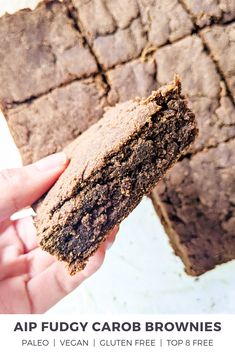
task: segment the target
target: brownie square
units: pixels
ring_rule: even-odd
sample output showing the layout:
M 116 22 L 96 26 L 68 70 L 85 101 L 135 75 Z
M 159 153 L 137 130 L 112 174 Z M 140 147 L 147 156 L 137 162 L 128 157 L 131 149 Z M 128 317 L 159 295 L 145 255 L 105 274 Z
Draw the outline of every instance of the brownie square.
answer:
M 122 102 L 133 98 L 138 96 L 141 97 L 147 96 L 151 94 L 151 92 L 157 88 L 156 75 L 156 69 L 154 61 L 144 62 L 141 58 L 116 67 L 106 72 L 107 79 L 110 86 L 110 89 L 108 95 L 108 101 L 111 106 L 118 102 Z
M 105 105 L 107 105 L 105 96 L 107 88 L 99 75 L 95 77 L 73 82 L 67 85 L 55 89 L 51 92 L 32 101 L 17 106 L 11 109 L 7 113 L 7 121 L 12 135 L 21 154 L 23 163 L 28 164 L 33 162 L 52 153 L 57 152 L 64 148 L 68 143 L 78 136 L 103 115 Z
M 215 64 L 206 52 L 201 37 L 194 35 L 185 38 L 175 43 L 163 47 L 156 51 L 155 56 L 157 71 L 157 79 L 160 85 L 166 84 L 175 72 L 179 74 L 182 80 L 182 87 L 183 91 L 189 98 L 190 103 L 196 117 L 199 130 L 199 136 L 192 148 L 191 152 L 195 152 L 205 148 L 215 146 L 219 143 L 225 141 L 235 136 L 235 109 L 227 93 L 224 85 L 219 74 Z M 226 116 L 230 113 L 230 119 L 232 123 L 228 125 L 224 121 L 224 116 Z
M 167 43 L 175 41 L 182 38 L 191 33 L 194 27 L 193 23 L 189 15 L 178 0 L 138 0 L 138 4 L 139 3 L 142 22 L 147 33 L 149 42 L 157 47 L 161 46 Z
M 12 15 L 6 15 L 0 18 L 0 88 L 0 105 L 4 108 L 9 108 L 12 104 L 23 102 L 28 99 L 45 93 L 58 86 L 66 83 L 78 78 L 86 77 L 97 72 L 97 65 L 87 46 L 84 42 L 80 34 L 74 27 L 73 22 L 69 16 L 68 11 L 65 5 L 58 1 L 51 1 L 49 2 L 43 2 L 33 11 L 28 9 L 22 10 Z

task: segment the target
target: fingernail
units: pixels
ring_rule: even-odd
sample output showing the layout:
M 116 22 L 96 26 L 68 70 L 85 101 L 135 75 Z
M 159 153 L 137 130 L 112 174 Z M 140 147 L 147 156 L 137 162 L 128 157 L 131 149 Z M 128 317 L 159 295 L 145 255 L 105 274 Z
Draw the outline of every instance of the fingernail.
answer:
M 33 164 L 41 171 L 47 171 L 55 169 L 59 169 L 65 165 L 68 161 L 68 159 L 65 153 L 63 152 L 59 152 L 44 158 L 40 160 Z

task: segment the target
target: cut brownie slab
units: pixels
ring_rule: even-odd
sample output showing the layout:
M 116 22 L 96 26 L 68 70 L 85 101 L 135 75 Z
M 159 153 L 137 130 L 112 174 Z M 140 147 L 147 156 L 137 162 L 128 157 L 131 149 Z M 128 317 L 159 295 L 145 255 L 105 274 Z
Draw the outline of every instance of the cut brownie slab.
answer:
M 235 102 L 235 22 L 225 26 L 221 26 L 217 25 L 209 28 L 204 29 L 201 33 L 202 36 L 209 48 L 213 59 L 216 61 L 227 83 L 229 89 Z M 235 7 L 235 1 L 234 4 Z
M 91 54 L 88 47 L 84 43 L 78 31 L 74 28 L 73 21 L 69 17 L 67 9 L 64 4 L 58 1 L 42 2 L 34 11 L 28 10 L 22 10 L 12 15 L 6 15 L 0 18 L 0 87 L 0 104 L 4 107 L 8 107 L 17 102 L 22 102 L 29 98 L 37 96 L 74 79 L 88 76 L 97 72 L 97 67 L 95 59 Z
M 193 275 L 199 275 L 213 268 L 218 264 L 229 261 L 234 258 L 235 250 L 235 146 L 235 140 L 226 143 L 222 143 L 216 148 L 200 152 L 189 159 L 186 158 L 175 166 L 172 170 L 157 186 L 152 194 L 152 199 L 157 211 L 161 217 L 164 225 L 176 254 L 180 256 L 184 263 L 188 274 Z
M 222 22 L 226 22 L 231 20 L 235 18 L 235 4 L 234 0 L 201 0 L 203 1 L 197 0 L 181 0 L 185 6 L 194 18 L 196 23 L 200 27 L 202 27 L 210 25 L 214 23 Z
M 137 206 L 144 194 L 149 192 L 155 184 L 166 172 L 195 138 L 197 131 L 193 114 L 187 107 L 186 102 L 180 91 L 180 84 L 177 79 L 173 84 L 166 86 L 155 92 L 145 100 L 128 101 L 109 109 L 101 120 L 90 128 L 67 147 L 66 151 L 71 160 L 68 167 L 47 195 L 39 208 L 36 223 L 41 247 L 61 260 L 66 261 L 71 275 L 83 269 L 88 259 L 96 250 L 100 244 L 105 238 L 108 231 L 118 224 Z

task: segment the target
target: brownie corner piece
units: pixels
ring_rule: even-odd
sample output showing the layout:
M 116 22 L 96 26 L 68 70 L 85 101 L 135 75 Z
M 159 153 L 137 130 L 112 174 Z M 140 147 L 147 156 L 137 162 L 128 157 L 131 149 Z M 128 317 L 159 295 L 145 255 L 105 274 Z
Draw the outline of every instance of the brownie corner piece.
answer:
M 185 150 L 194 140 L 197 133 L 194 114 L 188 109 L 186 100 L 181 94 L 180 82 L 177 78 L 173 83 L 161 88 L 146 99 L 137 99 L 121 103 L 109 109 L 99 121 L 87 130 L 67 147 L 65 151 L 71 160 L 68 167 L 48 193 L 38 209 L 36 222 L 40 245 L 43 249 L 56 256 L 60 260 L 67 262 L 70 275 L 84 268 L 89 258 L 106 238 L 107 233 L 123 220 L 138 205 L 144 194 L 149 193 L 156 183 L 177 160 Z

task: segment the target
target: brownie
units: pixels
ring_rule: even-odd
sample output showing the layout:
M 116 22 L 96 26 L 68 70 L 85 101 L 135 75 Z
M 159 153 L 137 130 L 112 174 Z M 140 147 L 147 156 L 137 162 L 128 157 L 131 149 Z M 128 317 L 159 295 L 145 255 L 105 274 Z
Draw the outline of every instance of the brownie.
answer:
M 232 224 L 233 215 L 230 211 L 232 206 L 228 201 L 235 196 L 235 177 L 233 166 L 232 150 L 235 138 L 235 108 L 231 98 L 212 58 L 206 51 L 202 41 L 199 36 L 193 35 L 159 49 L 155 55 L 156 65 L 158 69 L 157 78 L 160 84 L 164 84 L 173 71 L 181 74 L 183 91 L 187 93 L 191 106 L 194 111 L 199 130 L 199 135 L 189 152 L 156 187 L 152 194 L 152 199 L 175 251 L 181 258 L 185 264 L 187 273 L 193 275 L 199 275 L 211 269 L 216 265 L 235 257 L 235 249 L 232 245 L 235 231 L 231 228 L 227 234 L 222 226 L 225 219 Z M 226 163 L 226 171 L 222 168 L 223 158 Z M 184 60 L 189 56 L 192 60 Z M 216 205 L 214 196 L 218 200 Z
M 14 139 L 20 151 L 22 158 L 24 164 L 28 164 L 52 153 L 59 151 L 99 119 L 103 114 L 105 105 L 107 105 L 105 96 L 107 88 L 104 84 L 100 76 L 95 77 L 73 82 L 68 85 L 54 89 L 53 91 L 34 100 L 17 106 L 9 110 L 6 115 L 8 124 Z
M 162 220 L 176 254 L 180 256 L 184 263 L 187 273 L 191 275 L 199 275 L 213 268 L 218 264 L 234 259 L 235 249 L 235 154 L 235 139 L 225 143 L 221 143 L 218 147 L 200 152 L 190 158 L 186 158 L 175 166 L 169 174 L 160 181 L 152 194 L 153 202 Z
M 156 91 L 148 99 L 128 101 L 109 109 L 101 120 L 95 124 L 64 149 L 70 159 L 70 164 L 49 192 L 39 207 L 36 220 L 36 225 L 40 241 L 40 246 L 51 254 L 56 255 L 58 259 L 67 262 L 70 274 L 74 274 L 79 270 L 83 269 L 89 257 L 95 252 L 110 230 L 124 219 L 137 205 L 145 194 L 149 192 L 157 182 L 180 156 L 195 138 L 197 130 L 193 113 L 187 108 L 186 99 L 181 95 L 179 82 L 177 78 L 175 82 Z
M 214 23 L 220 23 L 220 22 L 224 23 L 235 19 L 235 4 L 234 0 L 202 0 L 204 1 L 196 0 L 182 0 L 182 2 L 185 6 L 185 7 L 193 17 L 197 26 L 202 27 L 210 25 Z
M 227 84 L 235 103 L 235 22 L 225 26 L 216 25 L 209 28 L 204 29 L 201 33 L 203 38 L 208 46 L 210 50 L 211 55 L 217 64 Z M 234 3 L 234 9 L 235 7 L 235 1 Z
M 192 32 L 194 26 L 189 15 L 178 0 L 138 0 L 143 25 L 147 33 L 149 42 L 157 47 L 161 46 L 167 43 L 172 42 L 184 37 Z
M 157 71 L 157 80 L 160 85 L 166 84 L 175 72 L 179 74 L 182 80 L 182 87 L 183 91 L 188 97 L 193 111 L 196 117 L 199 130 L 199 136 L 192 148 L 191 152 L 196 152 L 205 148 L 215 146 L 219 143 L 225 141 L 235 136 L 235 110 L 230 98 L 227 93 L 224 85 L 218 72 L 215 64 L 210 56 L 206 52 L 201 38 L 197 35 L 189 36 L 170 45 L 165 46 L 156 51 L 155 56 Z M 225 117 L 230 113 L 230 124 L 225 123 Z M 190 58 L 190 60 L 185 60 L 185 58 Z M 224 110 L 224 114 L 220 113 Z
M 107 79 L 110 86 L 110 89 L 108 95 L 108 102 L 111 106 L 118 102 L 122 102 L 133 98 L 138 96 L 142 97 L 150 95 L 152 91 L 157 89 L 156 74 L 156 68 L 155 64 L 153 60 L 146 62 L 140 59 L 138 59 L 122 65 L 120 65 L 106 72 Z
M 97 64 L 87 45 L 83 40 L 79 32 L 74 28 L 74 24 L 68 14 L 68 10 L 64 4 L 58 1 L 53 1 L 49 2 L 43 2 L 33 11 L 26 9 L 18 12 L 12 15 L 6 15 L 0 18 L 0 59 L 1 63 L 0 68 L 0 104 L 4 107 L 9 107 L 14 103 L 23 102 L 27 99 L 43 94 L 54 88 L 78 78 L 86 77 L 97 72 Z

